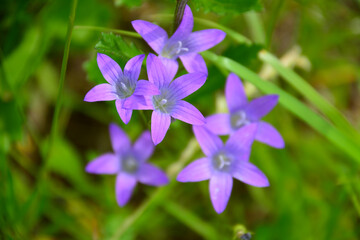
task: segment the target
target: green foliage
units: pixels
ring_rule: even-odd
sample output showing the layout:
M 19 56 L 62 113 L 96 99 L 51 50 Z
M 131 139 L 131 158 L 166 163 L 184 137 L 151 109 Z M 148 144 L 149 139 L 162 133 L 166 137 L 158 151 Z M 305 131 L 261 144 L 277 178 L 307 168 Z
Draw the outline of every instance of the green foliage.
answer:
M 140 6 L 143 2 L 145 0 L 114 0 L 115 7 L 116 6 L 126 6 L 130 8 L 135 7 L 136 7 Z
M 259 10 L 261 9 L 261 5 L 259 0 L 194 0 L 190 2 L 196 7 L 196 8 L 204 10 L 206 12 L 214 12 L 218 14 L 237 14 L 252 10 Z
M 113 34 L 114 33 L 102 33 L 102 37 L 100 41 L 95 45 L 95 49 L 99 52 L 105 54 L 109 56 L 119 63 L 122 68 L 123 68 L 128 60 L 133 57 L 142 53 L 135 45 L 133 42 L 127 43 L 121 36 Z

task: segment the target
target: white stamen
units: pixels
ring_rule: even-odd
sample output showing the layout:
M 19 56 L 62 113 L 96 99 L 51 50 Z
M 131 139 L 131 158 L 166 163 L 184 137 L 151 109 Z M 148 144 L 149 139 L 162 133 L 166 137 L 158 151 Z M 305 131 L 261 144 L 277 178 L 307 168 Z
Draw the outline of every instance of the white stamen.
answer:
M 120 82 L 121 88 L 126 91 L 128 91 L 128 89 L 126 85 L 122 82 Z
M 221 169 L 226 165 L 230 165 L 230 162 L 226 161 L 227 160 L 223 155 L 219 155 L 220 164 L 219 167 Z
M 163 98 L 165 99 L 163 99 L 160 101 L 160 105 L 165 105 L 167 103 L 167 99 Z

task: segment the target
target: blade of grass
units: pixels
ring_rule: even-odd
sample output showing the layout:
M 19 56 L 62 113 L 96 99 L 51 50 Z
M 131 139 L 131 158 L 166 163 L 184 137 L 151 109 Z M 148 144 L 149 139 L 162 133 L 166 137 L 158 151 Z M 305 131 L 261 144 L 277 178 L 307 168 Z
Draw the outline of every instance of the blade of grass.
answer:
M 250 29 L 251 34 L 255 42 L 258 43 L 265 45 L 266 43 L 266 39 L 264 27 L 262 24 L 262 22 L 259 17 L 257 12 L 253 11 L 251 11 L 244 14 L 245 19 Z
M 339 110 L 338 110 L 320 95 L 307 81 L 302 78 L 292 70 L 284 66 L 275 56 L 268 52 L 263 49 L 259 54 L 259 58 L 264 62 L 270 64 L 273 68 L 277 70 L 280 75 L 301 94 L 310 102 L 316 106 L 320 111 L 334 123 L 334 125 L 345 133 L 349 134 L 351 136 L 356 136 L 359 140 L 360 138 L 357 133 L 357 131 L 347 120 L 342 114 Z
M 265 81 L 259 77 L 256 73 L 248 69 L 242 65 L 228 58 L 219 56 L 210 52 L 203 52 L 202 55 L 219 67 L 225 68 L 230 71 L 233 72 L 239 76 L 255 85 L 258 89 L 267 94 L 277 94 L 280 96 L 279 103 L 289 110 L 291 112 L 325 137 L 336 146 L 340 148 L 359 164 L 360 162 L 360 149 L 357 143 L 350 139 L 336 128 L 317 114 L 304 105 L 302 102 L 270 82 Z
M 169 213 L 187 226 L 192 229 L 200 235 L 201 235 L 203 239 L 211 239 L 209 240 L 215 239 L 213 240 L 219 239 L 216 232 L 213 227 L 201 219 L 193 213 L 190 211 L 174 202 L 170 201 L 165 201 L 162 207 Z
M 138 33 L 130 31 L 116 29 L 112 29 L 103 27 L 91 26 L 83 26 L 77 25 L 73 27 L 75 28 L 73 29 L 80 30 L 88 30 L 102 32 L 110 32 L 117 33 L 117 34 L 130 37 L 141 38 L 141 37 Z

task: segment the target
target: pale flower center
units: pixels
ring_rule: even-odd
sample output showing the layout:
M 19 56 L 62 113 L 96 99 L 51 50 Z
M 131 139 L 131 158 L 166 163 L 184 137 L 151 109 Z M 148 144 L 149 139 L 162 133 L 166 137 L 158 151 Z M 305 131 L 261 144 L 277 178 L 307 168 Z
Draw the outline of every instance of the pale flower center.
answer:
M 128 78 L 124 76 L 121 80 L 120 78 L 119 80 L 116 84 L 116 92 L 120 99 L 123 99 L 131 96 L 133 93 L 135 89 L 135 86 L 131 86 L 133 85 Z
M 213 166 L 216 169 L 220 171 L 228 171 L 231 165 L 232 161 L 232 157 L 231 157 L 225 152 L 220 152 L 214 155 L 212 160 Z
M 153 96 L 153 103 L 154 109 L 159 111 L 163 113 L 169 114 L 172 110 L 175 104 L 175 100 L 173 99 L 167 90 L 162 90 L 160 95 Z
M 166 44 L 165 45 L 161 53 L 161 56 L 171 59 L 175 58 L 179 55 L 185 53 L 186 53 L 190 50 L 188 49 L 189 48 L 183 47 L 183 43 L 181 41 L 177 41 L 175 42 L 169 42 Z
M 250 122 L 247 118 L 246 113 L 243 111 L 239 111 L 239 112 L 232 114 L 230 120 L 232 128 L 237 129 L 250 123 Z
M 123 158 L 121 162 L 123 171 L 130 173 L 133 173 L 137 171 L 139 166 L 139 165 L 136 159 L 132 156 L 127 156 Z

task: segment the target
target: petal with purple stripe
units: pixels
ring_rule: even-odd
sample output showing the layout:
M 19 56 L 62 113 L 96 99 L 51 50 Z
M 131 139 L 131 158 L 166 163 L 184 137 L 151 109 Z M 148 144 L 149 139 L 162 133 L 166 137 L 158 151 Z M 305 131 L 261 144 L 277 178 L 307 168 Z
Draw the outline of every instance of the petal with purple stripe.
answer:
M 85 96 L 84 101 L 88 102 L 105 101 L 109 101 L 114 100 L 118 98 L 117 94 L 116 94 L 113 86 L 109 84 L 103 83 L 105 84 L 101 84 L 97 85 L 90 90 L 89 91 Z
M 128 108 L 124 108 L 123 103 L 127 100 L 118 100 L 115 102 L 117 111 L 122 121 L 126 124 L 128 124 L 131 118 L 132 114 L 132 109 Z
M 182 20 L 179 26 L 173 35 L 171 36 L 170 41 L 178 41 L 183 39 L 187 37 L 192 32 L 193 26 L 193 16 L 190 7 L 187 5 L 186 5 L 182 19 Z
M 182 99 L 188 96 L 200 88 L 205 83 L 207 76 L 206 74 L 202 73 L 190 73 L 181 76 L 177 78 L 172 82 L 171 83 L 169 89 L 173 94 L 173 96 L 177 99 Z
M 171 121 L 171 117 L 167 114 L 163 114 L 163 113 L 157 111 L 153 111 L 151 119 L 151 132 L 153 143 L 156 145 L 160 143 L 164 138 L 170 126 Z
M 226 34 L 222 30 L 214 29 L 205 29 L 207 30 L 203 30 L 191 33 L 184 43 L 184 47 L 188 48 L 190 53 L 191 52 L 201 52 L 213 47 L 219 43 L 224 39 Z
M 186 70 L 190 73 L 197 72 L 201 72 L 207 74 L 208 74 L 208 72 L 206 64 L 203 58 L 200 54 L 192 52 L 187 54 L 181 55 L 179 57 L 183 64 Z
M 97 56 L 97 62 L 100 70 L 102 74 L 106 81 L 113 85 L 121 78 L 123 74 L 121 69 L 119 65 L 112 59 L 108 56 L 104 54 L 100 53 L 98 53 Z
M 164 47 L 165 43 L 168 39 L 168 36 L 165 30 L 158 26 L 152 23 L 146 21 L 140 20 L 131 21 L 134 28 L 143 38 L 149 45 L 157 54 L 160 54 L 163 47 Z
M 165 68 L 163 64 L 159 58 L 153 54 L 150 53 L 147 58 L 147 70 L 149 81 L 153 83 L 159 88 L 165 85 L 168 85 L 172 79 L 170 79 L 168 73 Z
M 237 130 L 232 134 L 228 140 L 225 145 L 227 149 L 238 154 L 239 154 L 250 151 L 251 150 L 251 146 L 255 138 L 255 137 L 257 130 L 257 125 L 258 124 L 254 123 L 253 124 L 249 124 L 242 127 Z
M 205 119 L 199 110 L 191 104 L 185 101 L 181 100 L 179 100 L 175 106 L 170 115 L 174 118 L 193 125 L 202 125 L 205 123 Z
M 144 59 L 145 55 L 143 54 L 141 54 L 130 59 L 126 64 L 124 68 L 124 75 L 128 78 L 131 83 L 136 83 L 137 79 L 138 80 L 141 70 L 142 63 Z

